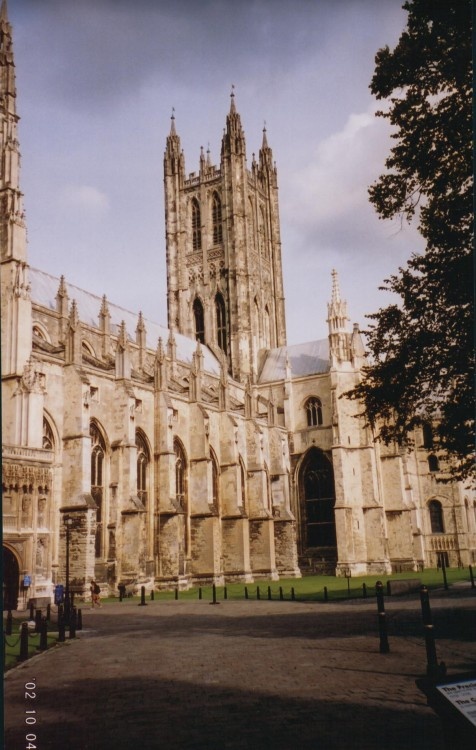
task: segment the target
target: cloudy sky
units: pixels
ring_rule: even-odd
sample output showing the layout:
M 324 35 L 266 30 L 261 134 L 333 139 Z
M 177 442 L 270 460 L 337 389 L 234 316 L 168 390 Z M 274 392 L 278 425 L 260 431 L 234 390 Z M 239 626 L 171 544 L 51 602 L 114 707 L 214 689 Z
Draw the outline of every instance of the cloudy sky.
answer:
M 200 147 L 210 148 L 213 163 L 219 164 L 221 139 L 233 83 L 246 138 L 248 165 L 261 144 L 264 121 L 278 170 L 284 275 L 289 344 L 327 336 L 326 304 L 330 296 L 332 267 L 339 271 L 342 294 L 348 300 L 350 318 L 365 327 L 365 316 L 385 304 L 388 299 L 377 286 L 422 245 L 414 227 L 379 220 L 367 199 L 367 188 L 380 174 L 391 143 L 388 124 L 373 114 L 378 107 L 369 90 L 377 50 L 386 44 L 393 48 L 407 21 L 399 0 L 80 0 L 8 0 L 9 17 L 14 29 L 22 165 L 21 182 L 27 215 L 30 264 L 69 281 L 155 321 L 166 324 L 166 294 L 163 183 L 163 152 L 173 106 L 188 173 L 198 170 Z

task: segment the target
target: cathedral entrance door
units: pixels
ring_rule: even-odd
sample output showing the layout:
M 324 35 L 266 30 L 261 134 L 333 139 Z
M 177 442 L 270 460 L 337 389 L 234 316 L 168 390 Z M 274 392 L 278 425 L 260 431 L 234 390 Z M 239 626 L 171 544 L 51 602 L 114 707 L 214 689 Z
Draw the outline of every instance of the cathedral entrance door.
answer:
M 11 550 L 4 546 L 3 549 L 3 610 L 16 610 L 17 608 L 19 589 L 19 565 L 16 557 Z

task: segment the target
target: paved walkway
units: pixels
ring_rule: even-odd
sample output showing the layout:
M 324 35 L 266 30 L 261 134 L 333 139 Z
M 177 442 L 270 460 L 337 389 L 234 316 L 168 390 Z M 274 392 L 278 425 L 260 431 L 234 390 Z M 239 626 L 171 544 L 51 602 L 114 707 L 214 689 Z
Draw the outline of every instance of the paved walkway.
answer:
M 441 724 L 414 683 L 427 670 L 418 598 L 386 599 L 389 624 L 390 653 L 380 655 L 375 600 L 338 603 L 317 603 L 250 601 L 223 601 L 214 607 L 207 601 L 152 601 L 144 608 L 128 601 L 105 605 L 99 610 L 83 609 L 83 628 L 77 638 L 38 656 L 7 673 L 5 684 L 5 725 L 7 750 L 28 748 L 27 734 L 37 735 L 34 744 L 38 750 L 125 750 L 245 750 L 443 750 Z M 476 598 L 473 591 L 462 591 L 432 599 L 438 656 L 454 674 L 476 667 Z M 35 700 L 24 697 L 26 684 L 35 683 Z M 24 723 L 28 715 L 37 719 L 36 725 Z

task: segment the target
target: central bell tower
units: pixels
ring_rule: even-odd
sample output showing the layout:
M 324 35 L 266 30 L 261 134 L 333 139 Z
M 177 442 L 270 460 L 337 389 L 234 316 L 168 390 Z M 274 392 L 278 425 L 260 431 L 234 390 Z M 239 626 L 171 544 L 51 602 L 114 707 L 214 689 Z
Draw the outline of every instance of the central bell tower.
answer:
M 164 157 L 168 324 L 170 328 L 205 343 L 221 358 L 226 360 L 230 374 L 238 381 L 257 380 L 263 350 L 286 345 L 285 317 L 278 202 L 277 172 L 264 128 L 258 162 L 253 155 L 251 169 L 247 169 L 245 137 L 233 92 L 222 141 L 220 167 L 211 164 L 210 151 L 201 150 L 198 172 L 185 176 L 185 161 L 173 114 Z

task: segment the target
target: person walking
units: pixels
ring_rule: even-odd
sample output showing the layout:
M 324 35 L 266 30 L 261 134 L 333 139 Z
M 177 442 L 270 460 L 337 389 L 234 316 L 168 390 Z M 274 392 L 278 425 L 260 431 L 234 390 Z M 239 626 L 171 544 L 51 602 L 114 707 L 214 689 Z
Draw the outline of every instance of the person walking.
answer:
M 101 607 L 100 600 L 100 588 L 97 582 L 93 579 L 91 579 L 91 585 L 90 587 L 92 603 L 92 608 L 96 607 Z

